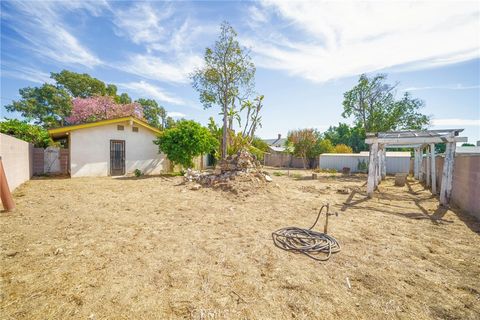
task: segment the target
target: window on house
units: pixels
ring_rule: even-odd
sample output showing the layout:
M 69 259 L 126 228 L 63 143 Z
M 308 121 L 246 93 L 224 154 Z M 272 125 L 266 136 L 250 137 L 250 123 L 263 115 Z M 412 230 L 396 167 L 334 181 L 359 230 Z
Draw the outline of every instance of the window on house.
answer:
M 117 125 L 117 130 L 122 131 L 124 130 L 124 126 L 122 125 Z
M 132 127 L 132 131 L 134 132 L 138 132 L 139 130 L 139 128 L 137 127 Z

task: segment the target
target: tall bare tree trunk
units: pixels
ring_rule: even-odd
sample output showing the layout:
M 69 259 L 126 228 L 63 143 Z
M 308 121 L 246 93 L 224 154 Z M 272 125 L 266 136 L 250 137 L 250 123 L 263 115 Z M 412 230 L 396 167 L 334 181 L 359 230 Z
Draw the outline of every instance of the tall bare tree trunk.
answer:
M 227 156 L 227 142 L 228 144 L 227 138 L 228 126 L 227 128 L 228 123 L 227 107 L 226 103 L 223 107 L 223 128 L 222 147 L 222 159 L 225 159 Z

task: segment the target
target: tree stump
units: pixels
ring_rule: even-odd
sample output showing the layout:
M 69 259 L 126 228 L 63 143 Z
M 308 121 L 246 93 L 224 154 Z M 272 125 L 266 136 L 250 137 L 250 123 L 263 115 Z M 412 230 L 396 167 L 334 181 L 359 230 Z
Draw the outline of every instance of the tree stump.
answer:
M 401 187 L 405 186 L 407 175 L 406 173 L 397 173 L 395 176 L 395 186 L 397 186 Z

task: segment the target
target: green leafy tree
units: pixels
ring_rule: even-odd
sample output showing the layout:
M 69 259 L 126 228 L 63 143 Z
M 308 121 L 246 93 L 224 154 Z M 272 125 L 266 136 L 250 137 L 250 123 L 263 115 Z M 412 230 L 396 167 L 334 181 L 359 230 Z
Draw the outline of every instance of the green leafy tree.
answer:
M 94 78 L 87 74 L 81 74 L 66 70 L 57 73 L 51 73 L 51 78 L 55 80 L 56 84 L 44 84 L 40 87 L 27 87 L 19 90 L 21 99 L 14 101 L 10 104 L 5 106 L 6 110 L 12 112 L 18 112 L 27 120 L 44 127 L 51 127 L 62 126 L 69 123 L 65 120 L 69 117 L 72 110 L 72 98 L 92 98 L 100 96 L 111 96 L 117 103 L 124 104 L 131 104 L 131 98 L 125 93 L 117 96 L 117 87 L 111 84 L 107 85 L 99 79 Z
M 438 143 L 436 144 L 435 145 L 435 153 L 437 154 L 441 154 L 445 153 L 446 149 L 446 144 L 444 143 Z
M 419 129 L 423 128 L 429 124 L 429 118 L 418 111 L 424 106 L 424 102 L 418 99 L 413 99 L 409 93 L 405 93 L 399 101 L 395 100 L 395 93 L 396 85 L 391 85 L 385 82 L 387 77 L 385 74 L 379 74 L 370 78 L 363 74 L 355 87 L 345 93 L 343 104 L 344 109 L 342 116 L 346 118 L 352 116 L 355 118 L 355 122 L 368 132 L 388 131 L 392 130 L 411 129 Z
M 357 152 L 368 150 L 368 148 L 365 142 L 366 137 L 365 130 L 359 125 L 352 127 L 344 123 L 339 123 L 339 126 L 330 126 L 328 130 L 323 133 L 324 138 L 328 139 L 335 145 L 343 144 L 351 147 L 354 152 L 359 153 Z
M 81 74 L 66 70 L 62 70 L 61 72 L 57 73 L 51 73 L 51 78 L 55 80 L 58 87 L 66 90 L 72 97 L 76 97 L 85 98 L 94 96 L 98 95 L 102 96 L 107 94 L 107 88 L 106 84 L 102 81 L 91 76 L 87 74 Z M 110 86 L 109 92 L 110 94 L 112 89 Z M 116 93 L 116 86 L 115 88 L 115 95 Z
M 216 159 L 221 155 L 221 146 L 223 129 L 217 125 L 213 117 L 209 117 L 209 122 L 207 126 L 208 129 L 211 133 L 217 140 L 218 142 L 218 146 L 217 148 L 213 154 Z
M 22 98 L 18 101 L 14 101 L 10 104 L 5 106 L 6 110 L 12 112 L 19 112 L 23 117 L 29 121 L 34 121 L 36 125 L 40 125 L 46 128 L 49 127 L 62 126 L 66 124 L 66 118 L 70 115 L 72 108 L 72 104 L 71 97 L 65 89 L 49 84 L 45 84 L 40 87 L 27 87 L 19 90 L 20 95 Z
M 108 84 L 106 88 L 106 95 L 107 95 L 114 98 L 117 97 L 117 88 L 116 86 L 112 84 Z
M 135 101 L 140 104 L 143 108 L 144 117 L 150 125 L 163 130 L 166 126 L 167 118 L 167 112 L 163 107 L 158 105 L 156 101 L 152 99 L 144 99 L 142 98 Z
M 314 129 L 298 129 L 300 130 L 289 131 L 287 138 L 288 143 L 293 149 L 293 155 L 297 156 L 302 158 L 305 169 L 307 166 L 307 159 L 312 158 L 316 156 L 318 152 L 318 147 L 317 143 L 321 135 Z
M 265 153 L 269 152 L 270 149 L 268 144 L 263 140 L 260 138 L 255 136 L 252 141 L 251 144 L 252 146 L 258 150 L 259 150 L 259 155 L 258 153 L 257 158 L 261 161 L 263 161 Z
M 172 117 L 168 116 L 165 118 L 165 122 L 164 129 L 174 128 L 181 120 L 177 121 Z
M 54 144 L 54 143 L 50 137 L 48 131 L 43 128 L 39 126 L 29 124 L 23 121 L 15 119 L 10 119 L 5 121 L 0 122 L 0 132 L 17 138 L 31 143 L 36 147 L 46 148 L 47 147 Z
M 315 148 L 312 153 L 313 157 L 316 157 L 321 154 L 326 153 L 330 153 L 334 152 L 335 148 L 331 141 L 330 140 L 325 138 L 323 139 L 319 138 L 317 141 Z
M 218 146 L 218 141 L 207 128 L 203 127 L 198 123 L 194 121 L 182 120 L 177 123 L 175 127 L 167 129 L 161 133 L 155 142 L 159 147 L 159 152 L 165 153 L 169 159 L 171 161 L 175 164 L 179 164 L 186 168 L 193 167 L 193 158 L 202 154 L 209 153 Z
M 132 100 L 127 93 L 123 93 L 120 95 L 115 97 L 115 102 L 119 103 L 120 104 L 129 104 L 133 101 Z
M 253 90 L 254 84 L 255 67 L 247 50 L 241 47 L 237 39 L 237 34 L 233 28 L 226 21 L 221 25 L 219 37 L 212 48 L 206 48 L 204 58 L 204 66 L 200 69 L 196 70 L 191 76 L 193 86 L 199 93 L 201 102 L 206 109 L 216 105 L 220 106 L 223 116 L 222 149 L 221 155 L 223 159 L 227 156 L 228 136 L 229 110 L 234 104 L 236 100 L 242 100 L 248 97 Z

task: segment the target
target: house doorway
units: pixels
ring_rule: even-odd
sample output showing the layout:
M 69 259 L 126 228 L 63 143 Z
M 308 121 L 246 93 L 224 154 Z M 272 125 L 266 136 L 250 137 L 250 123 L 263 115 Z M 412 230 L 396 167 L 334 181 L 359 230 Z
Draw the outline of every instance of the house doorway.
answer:
M 112 176 L 125 175 L 125 140 L 110 140 L 110 175 Z

